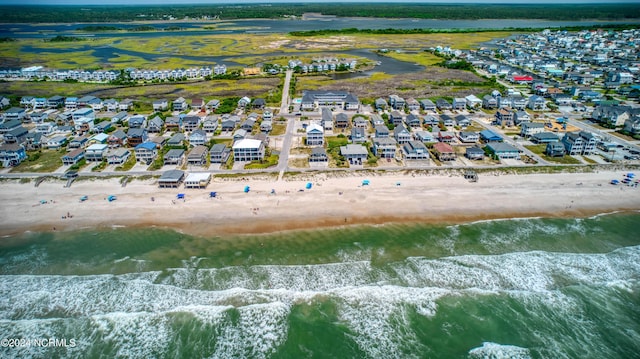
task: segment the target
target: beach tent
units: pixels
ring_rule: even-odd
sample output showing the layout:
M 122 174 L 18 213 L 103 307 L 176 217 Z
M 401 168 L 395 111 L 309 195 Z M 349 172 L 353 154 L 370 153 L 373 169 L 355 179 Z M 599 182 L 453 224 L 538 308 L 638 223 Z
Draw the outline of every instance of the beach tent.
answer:
M 620 183 L 618 180 L 614 179 L 611 181 L 612 186 L 613 185 L 616 185 Z
M 306 185 L 306 189 L 311 189 L 312 187 L 312 183 L 310 182 L 309 181 Z
M 111 195 L 107 197 L 107 199 L 110 203 L 111 202 L 117 199 L 118 198 L 114 195 Z
M 633 177 L 634 179 L 635 175 L 634 173 L 627 173 L 626 175 L 627 177 L 632 179 Z
M 178 193 L 177 195 L 177 199 L 185 199 L 185 194 L 183 193 Z
M 247 193 L 250 191 L 250 186 L 245 186 L 244 188 L 244 192 Z
M 217 192 L 210 192 L 210 198 L 215 198 L 217 196 Z
M 85 195 L 85 196 L 80 197 L 80 201 L 83 202 L 87 200 L 88 198 L 89 197 Z
M 367 179 L 366 179 L 362 181 L 362 185 L 365 186 L 370 184 L 370 181 Z

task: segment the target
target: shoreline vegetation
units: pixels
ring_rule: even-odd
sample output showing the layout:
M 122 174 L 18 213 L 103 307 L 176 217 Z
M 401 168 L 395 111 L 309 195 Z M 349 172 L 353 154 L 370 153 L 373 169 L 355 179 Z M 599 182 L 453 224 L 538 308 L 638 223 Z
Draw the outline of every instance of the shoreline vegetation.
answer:
M 603 169 L 592 172 L 570 173 L 529 173 L 481 172 L 479 182 L 468 182 L 455 171 L 447 172 L 410 171 L 394 172 L 381 171 L 300 173 L 292 173 L 279 180 L 270 174 L 234 176 L 215 176 L 206 190 L 157 188 L 157 178 L 147 177 L 129 180 L 124 188 L 119 178 L 80 178 L 70 188 L 64 188 L 64 182 L 57 179 L 45 179 L 34 190 L 33 183 L 18 179 L 2 180 L 0 235 L 11 236 L 29 231 L 42 232 L 122 227 L 160 227 L 200 237 L 272 233 L 295 230 L 308 230 L 357 225 L 377 225 L 390 223 L 455 224 L 494 219 L 534 217 L 556 218 L 565 217 L 584 217 L 611 212 L 640 210 L 640 188 L 609 185 L 611 179 L 621 177 L 623 170 Z M 210 198 L 210 191 L 217 191 L 216 198 Z M 115 201 L 105 200 L 112 195 L 117 197 Z M 247 194 L 243 190 L 248 184 L 251 189 Z M 178 193 L 184 194 L 184 199 L 179 198 Z
M 223 20 L 268 18 L 272 19 L 314 16 L 397 18 L 440 19 L 446 20 L 513 19 L 569 20 L 586 20 L 590 19 L 613 20 L 640 19 L 640 4 L 621 3 L 611 4 L 537 4 L 529 5 L 499 4 L 468 4 L 460 5 L 401 3 L 329 3 L 320 4 L 288 4 L 284 3 L 204 5 L 174 5 L 118 6 L 100 5 L 64 6 L 14 5 L 0 6 L 3 14 L 2 23 L 52 23 L 96 22 L 168 20 Z

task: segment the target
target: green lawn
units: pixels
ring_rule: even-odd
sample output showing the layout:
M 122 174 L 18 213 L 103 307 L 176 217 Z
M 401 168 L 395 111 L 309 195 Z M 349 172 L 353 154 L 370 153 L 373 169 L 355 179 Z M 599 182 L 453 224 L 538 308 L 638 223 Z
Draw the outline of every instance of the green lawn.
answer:
M 271 156 L 267 157 L 261 161 L 253 161 L 245 165 L 244 169 L 262 169 L 272 167 L 277 165 L 278 164 L 279 156 L 277 155 L 269 155 Z
M 54 150 L 42 150 L 40 151 L 36 151 L 28 152 L 28 159 L 24 161 L 19 165 L 15 167 L 10 171 L 15 172 L 39 172 L 37 173 L 53 172 L 63 165 L 61 159 L 65 152 L 62 152 Z
M 566 155 L 562 157 L 550 157 L 545 154 L 546 144 L 541 144 L 537 145 L 529 145 L 525 147 L 549 162 L 554 162 L 560 164 L 581 164 L 582 162 L 573 157 Z

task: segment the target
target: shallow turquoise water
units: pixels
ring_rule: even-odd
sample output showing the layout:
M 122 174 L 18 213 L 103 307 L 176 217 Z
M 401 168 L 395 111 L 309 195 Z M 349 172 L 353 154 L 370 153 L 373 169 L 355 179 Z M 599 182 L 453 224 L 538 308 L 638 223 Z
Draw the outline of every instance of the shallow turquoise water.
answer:
M 521 219 L 479 222 L 455 226 L 405 225 L 365 226 L 253 236 L 196 238 L 170 231 L 149 228 L 65 233 L 34 233 L 0 240 L 0 332 L 6 338 L 43 338 L 74 339 L 74 347 L 0 347 L 0 357 L 67 357 L 110 358 L 114 357 L 229 358 L 529 358 L 637 358 L 640 350 L 640 213 L 607 215 L 581 219 Z

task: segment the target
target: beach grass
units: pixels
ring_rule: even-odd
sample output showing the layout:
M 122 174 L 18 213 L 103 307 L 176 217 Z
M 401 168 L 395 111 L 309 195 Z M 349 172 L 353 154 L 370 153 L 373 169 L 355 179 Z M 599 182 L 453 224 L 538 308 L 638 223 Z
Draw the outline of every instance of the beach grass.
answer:
M 12 168 L 11 172 L 27 172 L 50 173 L 55 171 L 62 166 L 61 159 L 65 152 L 63 152 L 52 150 L 41 150 L 28 153 L 28 159 L 24 161 L 17 166 Z
M 275 136 L 282 135 L 285 133 L 287 125 L 285 124 L 287 123 L 281 123 L 273 122 L 272 125 L 272 130 L 270 134 L 271 136 Z

